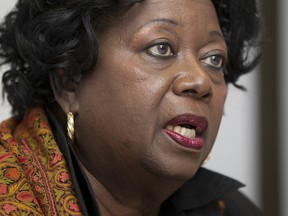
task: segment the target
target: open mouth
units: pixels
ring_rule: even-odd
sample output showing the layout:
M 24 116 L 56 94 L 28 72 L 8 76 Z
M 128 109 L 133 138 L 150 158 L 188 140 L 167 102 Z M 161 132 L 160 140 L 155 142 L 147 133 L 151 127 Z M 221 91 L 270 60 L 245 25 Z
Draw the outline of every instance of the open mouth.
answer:
M 207 130 L 208 124 L 207 120 L 204 118 L 194 116 L 190 115 L 182 115 L 173 119 L 169 122 L 168 123 L 164 130 L 164 132 L 178 144 L 185 147 L 193 149 L 200 150 L 203 148 L 204 144 L 203 133 Z
M 185 124 L 180 125 L 172 126 L 174 125 L 169 125 L 165 128 L 168 130 L 174 131 L 176 133 L 180 134 L 180 135 L 189 139 L 192 139 L 196 137 L 196 127 L 191 125 Z

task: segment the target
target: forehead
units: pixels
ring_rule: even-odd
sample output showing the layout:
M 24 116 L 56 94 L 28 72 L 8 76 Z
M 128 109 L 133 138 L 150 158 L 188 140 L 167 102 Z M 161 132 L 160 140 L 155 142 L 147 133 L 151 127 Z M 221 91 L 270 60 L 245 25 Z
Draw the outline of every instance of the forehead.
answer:
M 120 31 L 128 31 L 132 33 L 134 30 L 146 25 L 150 22 L 153 22 L 153 20 L 166 19 L 173 21 L 177 26 L 184 28 L 191 28 L 195 29 L 196 34 L 199 27 L 208 31 L 220 31 L 219 23 L 215 9 L 211 0 L 144 0 L 143 2 L 135 4 L 126 11 L 123 16 L 116 21 L 116 25 Z
M 212 38 L 216 39 L 226 46 L 226 44 L 221 31 L 217 16 L 213 3 L 209 0 L 145 0 L 140 3 L 136 3 L 125 11 L 120 17 L 116 17 L 107 31 L 99 32 L 100 37 L 99 44 L 109 40 L 109 44 L 116 43 L 124 46 L 139 37 L 138 32 L 145 32 L 154 33 L 162 30 L 167 32 L 171 31 L 171 33 L 183 41 L 188 45 L 192 42 L 200 46 L 212 40 Z
M 127 15 L 131 18 L 144 22 L 155 17 L 159 18 L 160 17 L 166 18 L 168 17 L 172 19 L 178 20 L 179 24 L 183 24 L 188 23 L 192 21 L 196 22 L 201 20 L 202 22 L 207 20 L 211 23 L 215 22 L 218 23 L 216 12 L 211 0 L 146 0 L 141 3 L 136 4 L 127 11 Z

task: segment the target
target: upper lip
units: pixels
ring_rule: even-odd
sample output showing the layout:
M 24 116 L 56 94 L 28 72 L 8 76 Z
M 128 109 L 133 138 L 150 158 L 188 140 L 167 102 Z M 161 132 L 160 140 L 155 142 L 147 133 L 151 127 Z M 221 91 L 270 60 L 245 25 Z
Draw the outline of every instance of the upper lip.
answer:
M 205 117 L 201 117 L 193 115 L 188 114 L 190 115 L 183 114 L 176 117 L 169 121 L 166 125 L 166 127 L 169 125 L 175 126 L 178 125 L 189 125 L 193 128 L 195 128 L 197 134 L 200 135 L 204 133 L 207 129 L 208 127 L 208 122 L 206 118 Z

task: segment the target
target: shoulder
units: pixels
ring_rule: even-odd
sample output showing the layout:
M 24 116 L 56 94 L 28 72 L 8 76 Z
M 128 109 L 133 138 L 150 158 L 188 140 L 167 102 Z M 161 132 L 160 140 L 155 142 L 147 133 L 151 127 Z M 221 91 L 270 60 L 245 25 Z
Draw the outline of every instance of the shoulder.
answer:
M 247 198 L 244 194 L 237 190 L 236 191 L 229 193 L 222 197 L 223 200 L 225 204 L 225 211 L 224 216 L 260 216 L 263 214 L 262 213 L 258 207 Z
M 239 191 L 239 188 L 243 187 L 243 184 L 236 180 L 204 168 L 200 168 L 193 178 L 189 180 L 178 189 L 167 201 L 169 213 L 172 205 L 181 212 L 186 212 L 186 215 L 197 216 L 195 215 L 230 216 L 258 216 L 262 215 L 259 209 L 246 197 Z

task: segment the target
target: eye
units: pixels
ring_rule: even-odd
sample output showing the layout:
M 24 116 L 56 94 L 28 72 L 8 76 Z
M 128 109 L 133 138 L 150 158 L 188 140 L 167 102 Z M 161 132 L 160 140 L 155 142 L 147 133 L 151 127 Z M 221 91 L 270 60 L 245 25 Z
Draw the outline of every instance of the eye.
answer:
M 224 56 L 219 54 L 214 54 L 216 55 L 211 55 L 206 57 L 202 59 L 202 63 L 203 62 L 207 65 L 216 69 L 223 69 L 225 66 L 225 58 Z
M 159 43 L 157 44 L 156 44 L 147 49 L 148 54 L 149 54 L 156 57 L 169 57 L 174 56 L 174 53 L 170 44 L 166 43 Z

